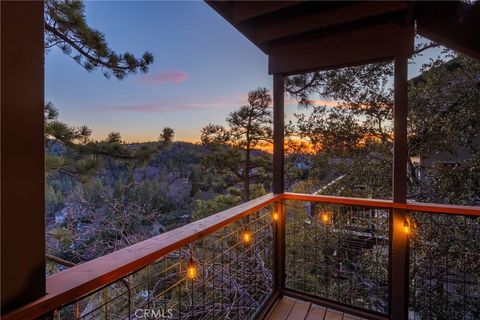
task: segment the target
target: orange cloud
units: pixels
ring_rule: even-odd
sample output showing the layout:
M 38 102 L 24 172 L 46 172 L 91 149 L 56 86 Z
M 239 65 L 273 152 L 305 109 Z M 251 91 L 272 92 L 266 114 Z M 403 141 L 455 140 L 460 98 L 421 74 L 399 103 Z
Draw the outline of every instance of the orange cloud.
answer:
M 334 101 L 322 99 L 312 99 L 314 100 L 309 100 L 310 103 L 316 106 L 321 106 L 336 107 L 340 107 L 340 104 L 342 104 L 338 101 Z

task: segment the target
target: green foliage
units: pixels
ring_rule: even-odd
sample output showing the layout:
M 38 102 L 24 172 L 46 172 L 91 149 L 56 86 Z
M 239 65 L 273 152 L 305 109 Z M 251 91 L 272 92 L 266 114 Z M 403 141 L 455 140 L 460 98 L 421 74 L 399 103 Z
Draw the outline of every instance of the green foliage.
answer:
M 81 126 L 77 128 L 68 125 L 58 120 L 59 113 L 57 108 L 49 101 L 44 108 L 44 117 L 45 121 L 44 126 L 45 135 L 46 139 L 54 139 L 59 141 L 67 145 L 70 145 L 76 143 L 87 143 L 90 136 L 92 132 L 87 126 Z
M 240 204 L 243 201 L 241 196 L 229 193 L 230 194 L 216 196 L 213 200 L 196 200 L 196 206 L 195 210 L 192 214 L 192 220 L 198 220 L 204 218 L 212 214 L 217 213 Z
M 291 123 L 290 129 L 308 139 L 316 150 L 307 179 L 292 185 L 293 191 L 373 198 L 391 198 L 392 146 L 392 116 L 393 96 L 388 84 L 392 74 L 392 64 L 374 64 L 363 67 L 356 67 L 289 78 L 286 85 L 290 93 L 303 106 L 311 107 L 310 114 L 297 115 L 297 123 Z M 409 198 L 415 201 L 469 205 L 478 205 L 480 192 L 479 142 L 480 138 L 480 63 L 460 55 L 451 54 L 443 59 L 435 59 L 424 65 L 420 76 L 409 81 L 408 156 Z M 419 224 L 412 232 L 410 269 L 411 291 L 410 311 L 423 318 L 454 319 L 463 317 L 466 309 L 468 316 L 478 314 L 480 307 L 478 296 L 478 281 L 480 274 L 478 259 L 478 248 L 474 248 L 478 235 L 478 219 L 428 214 L 415 215 Z M 363 249 L 356 264 L 343 268 L 363 275 L 364 283 L 378 283 L 381 287 L 387 282 L 386 263 L 378 264 L 377 257 L 387 261 L 388 251 L 384 245 Z M 340 103 L 336 109 L 326 106 L 311 106 L 309 99 L 313 93 Z M 306 275 L 306 285 L 295 288 L 312 292 L 316 274 L 312 271 Z M 297 237 L 310 239 L 312 232 L 306 227 L 296 233 Z M 327 296 L 334 293 L 323 283 L 316 283 Z M 318 250 L 327 250 L 330 245 L 327 238 Z M 411 156 L 427 160 L 414 165 Z M 347 286 L 334 287 L 341 292 L 350 292 Z M 320 258 L 333 259 L 329 254 Z M 296 271 L 290 268 L 286 271 L 291 274 Z M 356 301 L 343 301 L 352 305 Z M 338 233 L 344 229 L 336 227 Z M 371 223 L 377 229 L 378 223 Z
M 110 132 L 105 140 L 106 143 L 113 144 L 120 144 L 122 142 L 120 133 L 118 132 Z
M 164 127 L 161 134 L 160 133 L 159 140 L 161 141 L 170 143 L 173 141 L 174 137 L 174 131 L 172 128 L 168 127 Z
M 480 63 L 466 57 L 459 55 L 447 62 L 441 59 L 436 59 L 423 66 L 423 73 L 411 82 L 409 93 L 409 129 L 410 133 L 409 142 L 410 155 L 429 154 L 440 150 L 455 153 L 461 146 L 471 152 L 479 152 L 475 139 L 480 136 L 480 108 L 478 107 L 480 99 Z
M 137 58 L 132 54 L 128 52 L 121 54 L 115 52 L 109 47 L 105 38 L 104 34 L 88 25 L 84 14 L 85 10 L 84 4 L 82 0 L 47 0 L 45 3 L 45 48 L 48 49 L 54 46 L 58 47 L 66 54 L 70 56 L 88 72 L 101 69 L 105 77 L 110 78 L 112 75 L 118 79 L 122 79 L 129 74 L 140 72 L 146 73 L 149 69 L 149 65 L 152 64 L 154 59 L 152 54 L 148 52 L 144 53 L 141 58 Z
M 463 160 L 450 164 L 437 163 L 426 170 L 427 183 L 431 186 L 436 197 L 446 203 L 471 205 L 480 200 L 480 159 L 471 159 L 467 160 Z
M 243 202 L 242 191 L 236 188 L 232 187 L 227 189 L 227 194 L 221 194 L 217 196 L 213 199 L 207 200 L 196 200 L 195 209 L 192 214 L 192 220 L 198 220 L 230 208 L 240 204 Z M 262 185 L 252 185 L 252 197 L 255 198 L 265 195 L 267 193 L 265 189 Z
M 45 196 L 46 210 L 49 211 L 55 211 L 61 209 L 60 205 L 63 204 L 64 199 L 62 194 L 60 190 L 56 191 L 49 183 L 46 183 L 45 188 Z
M 250 199 L 250 181 L 253 179 L 258 181 L 265 177 L 271 166 L 271 160 L 269 155 L 257 151 L 271 141 L 272 135 L 272 116 L 269 106 L 271 102 L 271 97 L 266 88 L 259 88 L 248 93 L 248 105 L 241 106 L 238 110 L 231 113 L 227 118 L 228 128 L 218 125 L 209 124 L 202 129 L 201 138 L 202 144 L 212 151 L 205 160 L 204 163 L 217 173 L 226 174 L 226 181 L 231 181 L 230 185 L 234 185 L 237 183 L 243 183 L 243 199 L 246 201 Z

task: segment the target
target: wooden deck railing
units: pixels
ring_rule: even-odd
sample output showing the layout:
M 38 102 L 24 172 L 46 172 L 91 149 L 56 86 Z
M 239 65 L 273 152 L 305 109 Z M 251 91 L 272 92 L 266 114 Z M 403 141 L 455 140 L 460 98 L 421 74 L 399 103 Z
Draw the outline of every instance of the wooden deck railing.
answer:
M 45 296 L 10 313 L 2 316 L 4 320 L 16 319 L 20 320 L 33 319 L 51 312 L 62 306 L 72 302 L 87 294 L 110 284 L 154 262 L 163 256 L 190 243 L 207 236 L 224 227 L 247 216 L 252 213 L 257 211 L 280 199 L 279 195 L 269 194 L 243 204 L 162 234 L 131 246 L 54 274 L 48 277 L 46 285 L 47 292 Z
M 376 200 L 340 197 L 287 193 L 277 195 L 269 194 L 227 210 L 208 217 L 99 258 L 84 263 L 52 275 L 47 278 L 47 294 L 43 297 L 5 315 L 1 318 L 8 320 L 15 319 L 32 319 L 46 315 L 91 293 L 115 282 L 151 264 L 170 253 L 214 233 L 219 230 L 248 216 L 275 202 L 280 203 L 287 201 L 318 202 L 322 203 L 383 209 L 399 209 L 409 211 L 460 215 L 480 217 L 480 208 L 476 207 L 413 203 L 401 204 L 386 200 Z M 275 259 L 284 258 L 279 262 L 285 264 L 285 258 L 277 255 Z M 278 260 L 273 264 L 277 266 Z

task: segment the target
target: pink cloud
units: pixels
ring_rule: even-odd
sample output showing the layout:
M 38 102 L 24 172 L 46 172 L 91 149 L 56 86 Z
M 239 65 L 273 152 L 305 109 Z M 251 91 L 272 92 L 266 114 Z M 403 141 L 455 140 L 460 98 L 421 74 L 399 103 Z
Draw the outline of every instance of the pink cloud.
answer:
M 186 72 L 174 70 L 164 71 L 153 74 L 144 75 L 141 79 L 142 82 L 147 84 L 158 85 L 170 83 L 171 84 L 179 84 L 186 80 L 189 76 Z

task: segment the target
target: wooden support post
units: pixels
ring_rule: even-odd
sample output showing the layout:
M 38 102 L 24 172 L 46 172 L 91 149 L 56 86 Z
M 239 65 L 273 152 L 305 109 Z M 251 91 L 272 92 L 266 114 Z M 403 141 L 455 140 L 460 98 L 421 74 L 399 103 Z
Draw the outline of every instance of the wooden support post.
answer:
M 394 140 L 393 163 L 393 201 L 399 203 L 406 203 L 407 193 L 407 159 L 408 155 L 407 142 L 407 113 L 408 109 L 407 90 L 408 56 L 403 55 L 395 57 L 394 94 Z M 409 277 L 408 235 L 403 228 L 403 223 L 405 214 L 405 210 L 401 209 L 394 209 L 390 220 L 391 226 L 390 235 L 391 239 L 390 258 L 390 299 L 391 317 L 393 320 L 408 319 L 408 300 L 409 290 L 408 275 Z
M 273 167 L 273 194 L 282 194 L 284 191 L 284 79 L 282 75 L 276 74 L 273 77 L 273 102 L 274 110 L 273 114 L 274 122 L 274 130 Z M 275 204 L 274 210 L 277 210 L 278 215 L 278 219 L 275 223 L 274 242 L 274 285 L 275 289 L 282 289 L 285 284 L 285 213 L 283 200 Z
M 273 133 L 273 139 L 274 143 L 273 150 L 273 194 L 280 194 L 284 192 L 284 79 L 282 75 L 276 74 L 273 77 L 273 120 L 274 124 Z
M 44 1 L 1 1 L 1 8 L 1 223 L 1 310 L 2 314 L 45 295 L 45 260 L 44 169 L 44 54 Z

